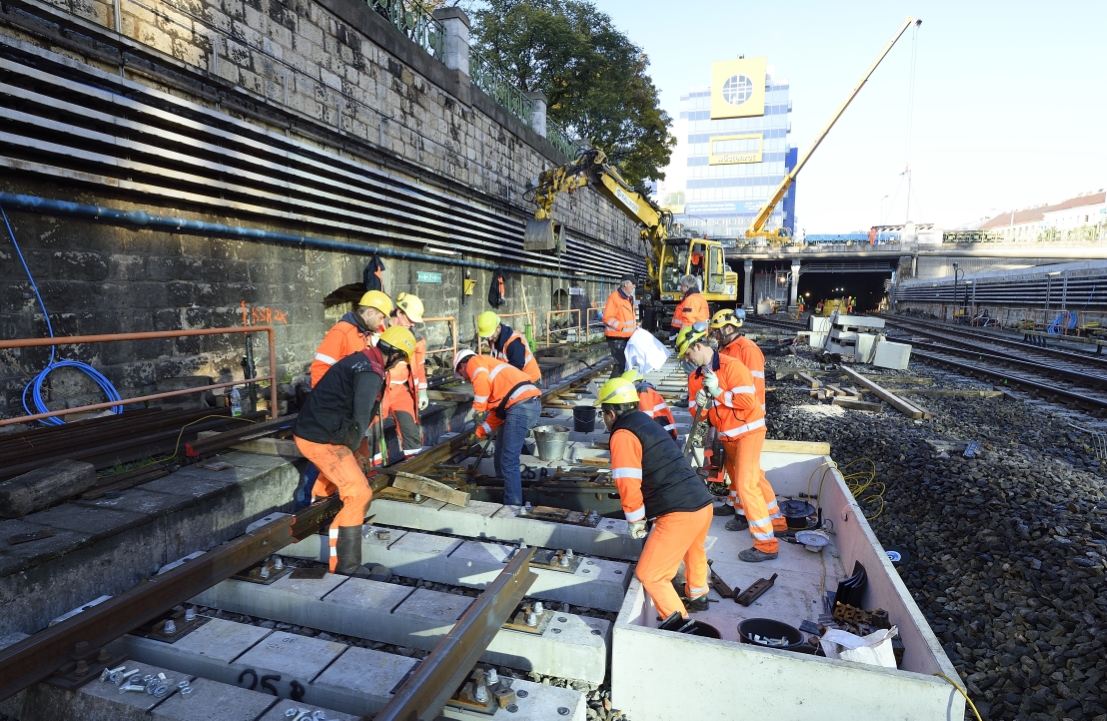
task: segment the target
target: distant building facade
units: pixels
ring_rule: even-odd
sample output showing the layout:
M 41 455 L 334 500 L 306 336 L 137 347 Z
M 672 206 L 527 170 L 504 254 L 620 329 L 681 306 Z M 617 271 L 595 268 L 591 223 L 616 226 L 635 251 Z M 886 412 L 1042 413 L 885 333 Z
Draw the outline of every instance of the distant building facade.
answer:
M 658 201 L 674 210 L 675 219 L 687 228 L 715 238 L 740 237 L 786 175 L 797 163 L 797 151 L 789 140 L 791 104 L 788 79 L 777 78 L 765 58 L 742 59 L 713 63 L 711 86 L 695 87 L 681 98 L 679 117 L 675 126 L 678 142 Z M 795 184 L 771 214 L 767 228 L 795 230 Z
M 1107 194 L 1101 190 L 1075 197 L 1056 204 L 1005 212 L 986 221 L 978 229 L 1005 241 L 1091 240 L 1104 239 L 1104 231 L 1107 226 Z

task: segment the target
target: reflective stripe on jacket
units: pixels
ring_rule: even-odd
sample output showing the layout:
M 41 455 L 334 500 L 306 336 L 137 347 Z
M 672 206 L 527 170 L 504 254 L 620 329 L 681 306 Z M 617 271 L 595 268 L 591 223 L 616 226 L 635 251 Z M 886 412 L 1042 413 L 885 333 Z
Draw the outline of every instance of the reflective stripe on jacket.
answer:
M 764 412 L 756 395 L 753 379 L 748 369 L 737 359 L 716 352 L 712 364 L 720 389 L 720 395 L 710 400 L 706 417 L 723 440 L 732 440 L 742 434 L 764 427 Z M 703 369 L 698 369 L 689 376 L 689 398 L 693 400 L 689 408 L 695 413 L 694 399 L 703 385 Z
M 352 313 L 347 313 L 329 330 L 316 350 L 315 355 L 310 367 L 311 381 L 313 389 L 329 368 L 347 356 L 365 349 L 368 345 L 369 334 L 362 331 L 358 325 Z
M 721 353 L 736 358 L 742 362 L 750 372 L 762 410 L 766 408 L 765 377 L 765 360 L 761 349 L 751 340 L 743 334 L 722 349 Z
M 708 303 L 701 293 L 694 292 L 688 294 L 676 307 L 671 325 L 678 333 L 683 327 L 692 325 L 699 321 L 707 321 L 710 316 Z
M 608 296 L 603 312 L 604 332 L 606 337 L 629 338 L 638 327 L 633 300 L 625 297 L 619 289 Z
M 677 435 L 675 420 L 663 397 L 648 382 L 643 382 L 636 387 L 639 398 L 639 410 L 652 418 L 675 439 Z
M 541 396 L 541 392 L 523 372 L 504 362 L 489 356 L 478 355 L 470 357 L 466 362 L 467 373 L 472 383 L 474 392 L 473 411 L 487 413 L 486 419 L 476 430 L 478 437 L 485 438 L 504 422 L 494 411 L 502 405 L 505 410 L 524 400 Z
M 614 424 L 609 446 L 611 452 L 612 478 L 618 489 L 624 514 L 629 522 L 658 517 L 667 513 L 696 511 L 710 504 L 712 499 L 703 482 L 683 456 L 681 449 L 662 428 L 640 410 L 623 414 Z

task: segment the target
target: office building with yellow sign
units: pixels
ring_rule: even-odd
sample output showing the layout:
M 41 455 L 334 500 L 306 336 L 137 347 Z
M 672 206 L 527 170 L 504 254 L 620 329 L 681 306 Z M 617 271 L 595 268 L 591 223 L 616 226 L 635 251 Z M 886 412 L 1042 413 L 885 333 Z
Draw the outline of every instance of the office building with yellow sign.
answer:
M 797 151 L 789 141 L 791 104 L 788 79 L 778 78 L 764 57 L 715 62 L 711 70 L 711 85 L 693 88 L 681 98 L 679 117 L 675 128 L 679 144 L 667 173 L 665 187 L 669 197 L 682 197 L 682 207 L 673 207 L 679 221 L 688 229 L 702 232 L 713 238 L 741 237 L 752 219 L 797 160 Z M 794 184 L 769 220 L 771 228 L 784 226 L 794 231 L 794 210 L 795 188 Z

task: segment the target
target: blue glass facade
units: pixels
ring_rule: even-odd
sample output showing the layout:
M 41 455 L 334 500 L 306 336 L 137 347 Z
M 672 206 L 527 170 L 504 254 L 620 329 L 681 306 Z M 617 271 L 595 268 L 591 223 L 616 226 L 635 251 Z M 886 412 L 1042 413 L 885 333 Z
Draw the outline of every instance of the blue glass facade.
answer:
M 681 98 L 680 111 L 681 127 L 687 127 L 687 135 L 679 140 L 686 146 L 687 160 L 683 213 L 675 218 L 688 229 L 702 232 L 713 238 L 732 238 L 742 236 L 753 218 L 796 162 L 798 152 L 790 145 L 790 106 L 788 81 L 775 82 L 771 75 L 766 82 L 765 111 L 763 116 L 710 120 L 711 92 L 707 89 L 693 91 Z M 760 138 L 760 161 L 750 162 L 711 163 L 713 140 L 731 136 Z M 795 185 L 774 211 L 767 226 L 771 229 L 782 227 L 795 230 L 794 202 Z M 715 146 L 715 154 L 726 140 L 718 140 Z

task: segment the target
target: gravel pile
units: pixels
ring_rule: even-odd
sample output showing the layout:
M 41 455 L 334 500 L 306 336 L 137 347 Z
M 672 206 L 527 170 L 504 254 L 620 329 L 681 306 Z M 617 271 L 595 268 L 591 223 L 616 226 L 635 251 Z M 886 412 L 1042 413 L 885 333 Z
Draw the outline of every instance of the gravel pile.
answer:
M 909 559 L 899 567 L 900 574 L 943 645 L 983 716 L 989 719 L 1061 719 L 1107 721 L 1107 582 L 1107 480 L 1090 435 L 1071 428 L 1069 420 L 1085 427 L 1098 423 L 1057 406 L 1008 399 L 909 395 L 934 413 L 932 421 L 911 420 L 887 406 L 882 414 L 848 410 L 843 416 L 811 414 L 793 407 L 817 403 L 801 383 L 781 379 L 768 397 L 769 438 L 829 441 L 839 466 L 865 456 L 876 462 L 878 481 L 886 484 L 881 512 L 878 498 L 862 503 L 882 544 L 906 549 Z M 868 366 L 856 368 L 885 387 L 910 387 L 911 378 L 930 379 L 913 387 L 961 389 L 986 386 L 914 362 L 908 371 L 890 372 Z M 978 441 L 982 446 L 973 460 L 958 451 L 937 449 L 925 441 Z M 798 356 L 770 356 L 767 369 L 807 367 L 803 349 Z

